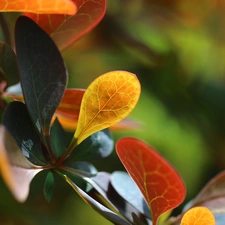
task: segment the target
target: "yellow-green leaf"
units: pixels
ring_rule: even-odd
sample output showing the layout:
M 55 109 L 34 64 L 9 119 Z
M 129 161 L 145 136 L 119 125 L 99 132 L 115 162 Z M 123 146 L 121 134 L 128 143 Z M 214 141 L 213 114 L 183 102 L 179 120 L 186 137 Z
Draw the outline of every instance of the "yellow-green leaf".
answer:
M 187 211 L 182 218 L 181 223 L 181 225 L 214 225 L 216 224 L 215 219 L 213 214 L 208 208 L 204 207 L 194 207 Z
M 140 95 L 140 84 L 137 78 L 134 74 L 124 71 L 113 71 L 100 76 L 95 80 L 94 80 L 87 89 L 83 97 L 80 110 L 77 127 L 74 137 L 73 143 L 75 142 L 78 144 L 92 134 L 98 131 L 109 127 L 117 123 L 126 117 L 133 109 L 137 103 Z
M 77 11 L 77 6 L 70 0 L 1 0 L 0 3 L 0 11 L 6 12 L 10 11 L 25 12 L 37 13 L 42 14 L 42 13 L 49 14 L 53 14 L 51 13 L 58 14 L 65 14 L 74 15 Z

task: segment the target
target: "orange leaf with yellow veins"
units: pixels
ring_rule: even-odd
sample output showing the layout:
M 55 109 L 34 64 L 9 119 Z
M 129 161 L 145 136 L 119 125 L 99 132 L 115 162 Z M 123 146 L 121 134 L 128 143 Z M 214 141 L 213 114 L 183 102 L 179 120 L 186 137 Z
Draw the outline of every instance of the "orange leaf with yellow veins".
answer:
M 117 123 L 126 117 L 133 109 L 137 103 L 139 98 L 141 89 L 140 84 L 137 78 L 134 74 L 128 72 L 122 71 L 114 71 L 105 74 L 99 77 L 91 83 L 84 94 L 81 105 L 79 117 L 76 131 L 74 137 L 77 144 L 81 143 L 85 139 L 92 134 L 98 131 L 109 127 Z
M 0 11 L 7 12 L 11 11 L 18 12 L 28 12 L 42 14 L 65 14 L 74 15 L 77 11 L 77 6 L 70 0 L 7 0 L 5 0 L 0 1 Z
M 181 223 L 180 225 L 214 225 L 216 224 L 214 216 L 210 210 L 208 208 L 204 207 L 194 207 L 187 211 L 182 218 Z

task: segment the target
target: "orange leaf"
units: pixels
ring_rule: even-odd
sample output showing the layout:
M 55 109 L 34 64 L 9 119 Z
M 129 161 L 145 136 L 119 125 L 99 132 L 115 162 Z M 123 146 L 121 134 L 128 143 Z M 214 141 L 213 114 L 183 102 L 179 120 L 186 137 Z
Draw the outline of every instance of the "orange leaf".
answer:
M 156 225 L 158 219 L 161 214 L 178 206 L 184 199 L 186 191 L 183 181 L 173 167 L 164 159 L 151 147 L 139 140 L 134 138 L 123 138 L 118 141 L 116 145 L 116 150 L 119 157 L 124 166 L 130 175 L 138 186 L 146 200 L 151 210 L 153 225 Z
M 26 159 L 17 145 L 15 141 L 2 125 L 0 125 L 0 173 L 4 180 L 6 184 L 12 193 L 16 200 L 21 202 L 25 201 L 28 195 L 30 183 L 34 176 L 42 170 L 42 168 L 34 165 Z
M 63 15 L 47 15 L 41 14 L 43 15 L 28 13 L 24 13 L 24 15 L 29 17 L 33 20 L 46 32 L 50 35 L 57 45 L 61 51 L 67 48 L 91 30 L 100 22 L 104 15 L 106 10 L 106 0 L 72 0 L 78 9 L 77 13 L 73 16 Z
M 187 211 L 182 218 L 181 223 L 181 225 L 214 225 L 216 224 L 214 216 L 210 210 L 208 208 L 204 207 L 194 207 Z
M 90 84 L 85 93 L 82 100 L 78 122 L 76 131 L 74 136 L 77 140 L 77 144 L 81 143 L 85 138 L 98 131 L 104 129 L 113 125 L 117 123 L 126 117 L 133 109 L 138 101 L 140 94 L 140 84 L 136 76 L 128 72 L 122 71 L 114 71 L 105 74 L 99 77 Z
M 70 0 L 1 0 L 0 3 L 0 11 L 7 12 L 9 11 L 24 12 L 38 13 L 41 14 L 41 13 L 50 14 L 54 13 L 55 14 L 66 14 L 73 15 L 75 14 L 77 10 L 77 6 Z

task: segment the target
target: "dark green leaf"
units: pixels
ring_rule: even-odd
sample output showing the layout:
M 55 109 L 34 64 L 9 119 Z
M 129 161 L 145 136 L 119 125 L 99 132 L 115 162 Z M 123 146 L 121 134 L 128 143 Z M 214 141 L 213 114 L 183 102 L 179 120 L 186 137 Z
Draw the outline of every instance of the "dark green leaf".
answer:
M 119 225 L 131 225 L 130 223 L 118 215 L 101 204 L 94 199 L 92 198 L 75 184 L 66 176 L 64 176 L 64 178 L 71 186 L 80 196 L 85 202 L 89 204 L 100 214 L 113 223 Z
M 111 135 L 108 129 L 103 130 L 95 133 L 90 136 L 86 139 L 80 144 L 76 147 L 66 161 L 66 162 L 77 161 L 86 161 L 91 160 L 104 158 L 111 154 L 113 147 L 114 143 L 111 137 Z
M 113 172 L 111 176 L 111 182 L 112 186 L 117 193 L 125 200 L 131 204 L 133 206 L 140 212 L 146 216 L 150 218 L 150 211 L 146 203 L 142 194 L 139 189 L 135 183 L 128 174 L 128 173 L 120 171 L 115 171 L 117 172 Z
M 1 77 L 5 77 L 5 78 L 7 81 L 7 85 L 10 86 L 15 84 L 19 82 L 19 73 L 16 56 L 13 50 L 8 44 L 1 42 L 0 43 L 0 73 Z
M 68 137 L 66 133 L 59 122 L 57 118 L 56 118 L 53 125 L 51 129 L 50 137 L 51 141 L 51 148 L 56 159 L 59 159 L 65 152 L 66 151 L 69 144 L 71 140 L 70 138 L 68 141 Z
M 26 107 L 24 103 L 18 102 L 11 102 L 6 109 L 3 116 L 2 122 L 3 124 L 8 130 L 15 139 L 23 154 L 27 158 L 33 163 L 37 165 L 46 165 L 46 164 L 42 151 L 41 145 L 40 138 L 31 120 Z
M 44 138 L 43 139 L 50 150 L 49 136 L 50 124 L 53 115 L 63 95 L 67 82 L 67 71 L 61 54 L 52 40 L 37 24 L 30 19 L 24 16 L 20 16 L 17 21 L 15 28 L 15 41 L 21 80 L 21 83 L 26 104 L 31 117 L 38 130 Z
M 47 175 L 45 180 L 44 191 L 44 195 L 47 201 L 50 202 L 52 198 L 54 190 L 54 176 L 52 172 L 50 170 Z

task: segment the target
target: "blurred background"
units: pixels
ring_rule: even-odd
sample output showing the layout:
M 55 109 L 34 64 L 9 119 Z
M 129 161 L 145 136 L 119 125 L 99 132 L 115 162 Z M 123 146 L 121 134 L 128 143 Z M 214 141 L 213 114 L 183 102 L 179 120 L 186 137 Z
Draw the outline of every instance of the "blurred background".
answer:
M 139 103 L 129 117 L 142 125 L 140 130 L 113 132 L 113 136 L 116 140 L 124 136 L 130 136 L 140 138 L 159 151 L 177 170 L 182 177 L 187 187 L 187 195 L 186 202 L 192 199 L 210 178 L 225 168 L 225 65 L 224 61 L 225 57 L 225 3 L 221 0 L 204 0 L 198 1 L 187 0 L 107 0 L 107 12 L 101 23 L 90 33 L 62 53 L 69 71 L 69 87 L 85 88 L 98 76 L 112 70 L 125 70 L 136 74 L 142 84 L 142 92 Z M 92 210 L 89 206 L 85 204 L 69 186 L 57 177 L 55 192 L 51 203 L 47 203 L 42 192 L 45 174 L 41 173 L 32 181 L 30 197 L 24 204 L 20 204 L 15 201 L 0 179 L 0 224 L 9 225 L 61 225 L 111 224 Z M 95 163 L 98 170 L 111 171 L 124 169 L 114 152 L 110 157 L 100 162 Z

